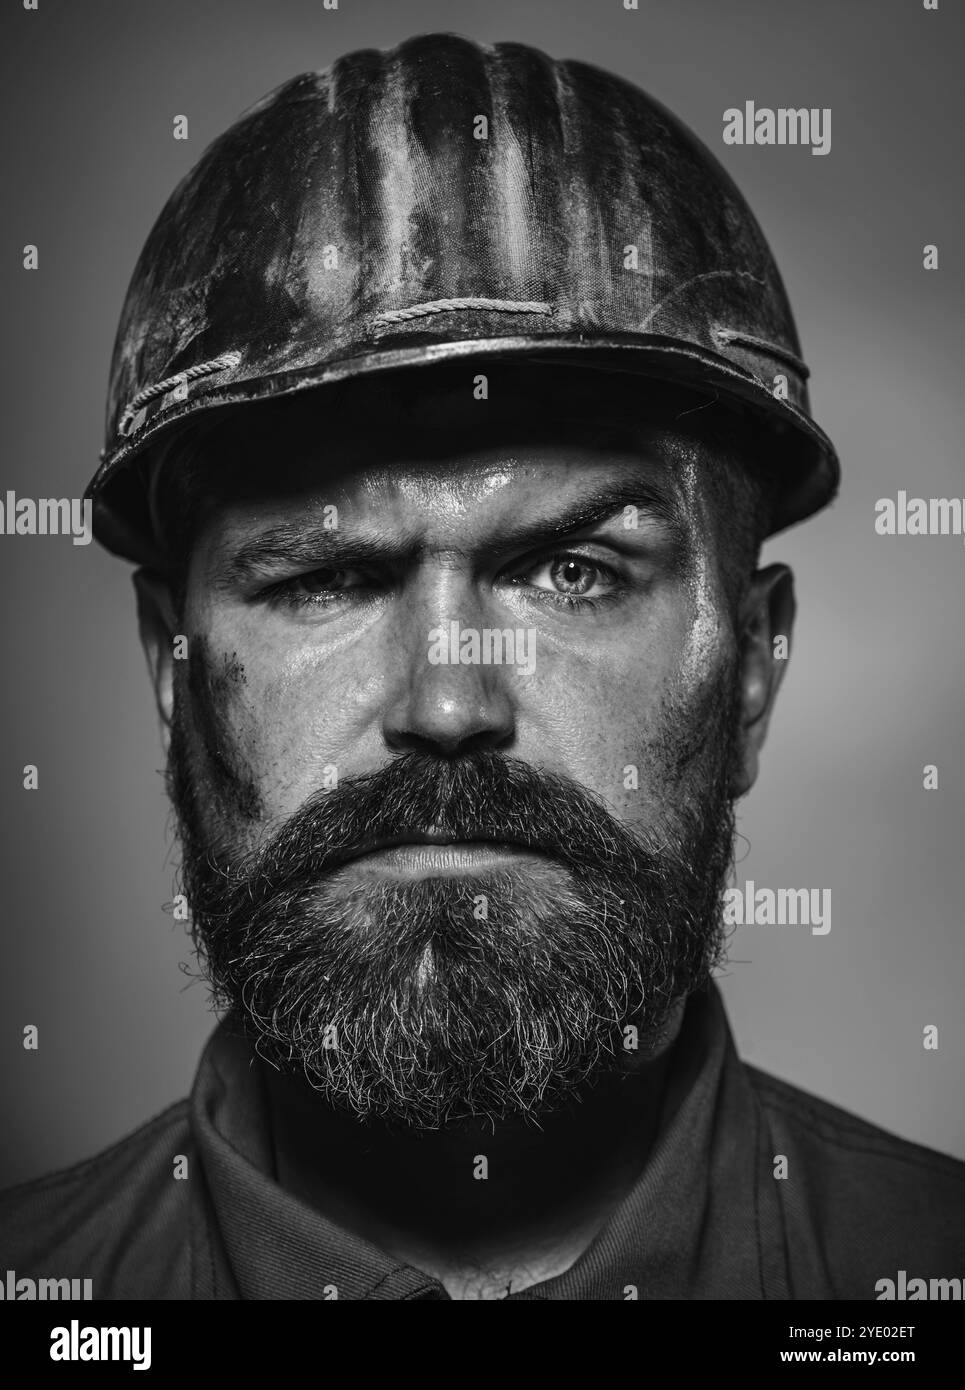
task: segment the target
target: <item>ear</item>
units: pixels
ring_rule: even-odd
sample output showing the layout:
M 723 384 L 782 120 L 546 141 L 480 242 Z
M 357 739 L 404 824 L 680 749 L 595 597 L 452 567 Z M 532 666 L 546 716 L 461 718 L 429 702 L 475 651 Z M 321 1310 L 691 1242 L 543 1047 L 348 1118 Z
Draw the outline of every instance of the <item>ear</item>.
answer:
M 758 775 L 759 759 L 774 702 L 787 665 L 795 613 L 793 574 L 785 564 L 775 564 L 756 572 L 740 611 L 738 636 L 741 682 L 741 730 L 740 755 L 732 781 L 731 796 L 738 797 L 750 790 Z
M 147 661 L 158 711 L 162 725 L 162 744 L 167 755 L 174 700 L 174 643 L 177 635 L 175 609 L 171 588 L 168 582 L 156 572 L 141 568 L 136 571 L 133 577 L 137 598 L 137 608 L 140 637 Z

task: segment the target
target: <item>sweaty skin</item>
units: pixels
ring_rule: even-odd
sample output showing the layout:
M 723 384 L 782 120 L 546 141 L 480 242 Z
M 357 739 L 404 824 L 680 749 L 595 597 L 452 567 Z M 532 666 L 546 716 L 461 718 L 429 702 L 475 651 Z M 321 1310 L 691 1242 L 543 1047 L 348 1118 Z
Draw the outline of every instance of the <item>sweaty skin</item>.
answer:
M 742 718 L 734 797 L 749 790 L 784 663 L 773 661 L 772 634 L 789 632 L 794 610 L 789 571 L 779 565 L 757 573 L 738 615 L 728 610 L 719 575 L 719 532 L 702 493 L 700 446 L 667 428 L 598 431 L 581 418 L 504 421 L 488 431 L 465 398 L 444 397 L 366 430 L 247 439 L 258 468 L 238 471 L 236 493 L 209 511 L 193 546 L 183 613 L 161 575 L 137 575 L 142 634 L 165 731 L 177 697 L 184 707 L 213 840 L 253 849 L 322 786 L 328 768 L 345 777 L 380 767 L 396 753 L 417 749 L 446 759 L 485 746 L 571 777 L 601 797 L 629 829 L 650 827 L 697 788 L 697 753 L 674 736 L 730 665 L 739 671 Z M 314 1093 L 281 1075 L 271 1076 L 272 1103 L 285 1157 L 282 1182 L 333 1219 L 441 1279 L 454 1298 L 493 1298 L 561 1273 L 584 1250 L 641 1171 L 662 1103 L 666 1052 L 680 1024 L 682 1001 L 657 1048 L 637 1058 L 633 1074 L 603 1078 L 587 1100 L 535 1127 L 521 1123 L 408 1136 L 359 1125 L 320 1106 Z M 527 629 L 536 645 L 532 675 L 505 665 L 429 663 L 431 632 L 454 621 L 463 629 Z M 432 866 L 432 850 L 368 856 L 339 872 L 389 875 Z M 175 633 L 189 636 L 189 662 L 171 659 Z M 473 1181 L 474 1157 L 489 1156 L 489 1180 Z M 460 873 L 459 852 L 447 848 L 444 872 Z M 635 528 L 624 524 L 628 505 L 637 507 Z M 339 529 L 323 524 L 335 504 Z

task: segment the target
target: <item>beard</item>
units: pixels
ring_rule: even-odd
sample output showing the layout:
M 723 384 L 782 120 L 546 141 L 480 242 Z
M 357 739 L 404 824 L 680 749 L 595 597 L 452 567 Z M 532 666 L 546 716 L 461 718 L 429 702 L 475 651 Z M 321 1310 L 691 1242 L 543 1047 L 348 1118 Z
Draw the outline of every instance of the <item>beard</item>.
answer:
M 611 813 L 602 799 L 574 780 L 487 749 L 448 759 L 413 751 L 396 756 L 384 767 L 314 794 L 255 851 L 246 850 L 224 827 L 207 832 L 200 808 L 213 805 L 214 772 L 199 776 L 183 708 L 177 704 L 167 774 L 183 852 L 182 873 L 200 963 L 218 1007 L 240 1021 L 258 1054 L 282 1072 L 304 1078 L 329 1104 L 367 1120 L 428 1131 L 471 1119 L 536 1118 L 564 1105 L 602 1077 L 661 1045 L 680 1001 L 705 983 L 723 954 L 721 895 L 731 862 L 735 818 L 728 790 L 736 745 L 738 698 L 733 676 L 652 741 L 670 809 L 647 829 L 632 830 Z M 404 880 L 361 875 L 344 866 L 375 840 L 403 840 L 429 830 L 453 840 L 510 842 L 546 857 L 524 859 L 522 868 L 478 868 L 462 876 Z

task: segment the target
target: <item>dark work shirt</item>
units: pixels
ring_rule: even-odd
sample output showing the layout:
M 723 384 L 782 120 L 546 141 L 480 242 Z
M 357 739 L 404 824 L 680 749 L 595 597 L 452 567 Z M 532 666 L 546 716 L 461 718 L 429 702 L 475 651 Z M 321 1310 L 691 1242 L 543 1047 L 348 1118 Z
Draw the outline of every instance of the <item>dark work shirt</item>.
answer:
M 581 1256 L 565 1273 L 508 1296 L 515 1300 L 734 1299 L 875 1299 L 879 1279 L 965 1277 L 965 1164 L 900 1139 L 739 1061 L 717 988 L 711 987 L 691 999 L 673 1051 L 656 1138 L 631 1189 Z M 221 1024 L 206 1047 L 191 1095 L 104 1153 L 72 1168 L 0 1195 L 0 1282 L 6 1269 L 31 1278 L 90 1278 L 95 1299 L 447 1299 L 440 1281 L 332 1223 L 279 1185 L 269 1103 L 262 1067 L 247 1044 Z

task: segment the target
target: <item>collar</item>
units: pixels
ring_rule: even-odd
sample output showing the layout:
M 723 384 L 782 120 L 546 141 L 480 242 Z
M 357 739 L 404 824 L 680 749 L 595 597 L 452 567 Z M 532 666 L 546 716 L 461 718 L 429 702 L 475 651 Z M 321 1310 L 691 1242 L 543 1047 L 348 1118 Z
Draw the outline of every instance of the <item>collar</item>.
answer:
M 633 1187 L 585 1251 L 565 1273 L 509 1296 L 513 1301 L 645 1299 L 779 1299 L 788 1297 L 784 1226 L 773 1177 L 773 1160 L 761 1111 L 736 1051 L 717 986 L 711 985 L 690 998 L 673 1050 L 656 1138 Z M 416 1300 L 449 1298 L 440 1281 L 334 1224 L 278 1185 L 269 1105 L 260 1062 L 249 1043 L 222 1022 L 205 1049 L 192 1092 L 191 1117 L 202 1169 L 193 1228 L 195 1298 Z

